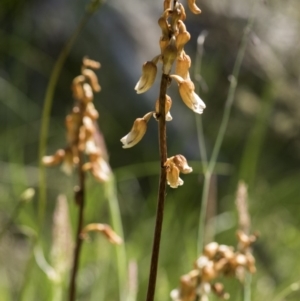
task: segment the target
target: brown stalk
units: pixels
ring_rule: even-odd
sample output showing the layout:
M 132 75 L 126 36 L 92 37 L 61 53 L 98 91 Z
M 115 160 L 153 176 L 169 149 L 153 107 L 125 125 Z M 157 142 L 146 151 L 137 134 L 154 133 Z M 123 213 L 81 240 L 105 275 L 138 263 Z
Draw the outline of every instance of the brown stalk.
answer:
M 159 103 L 159 112 L 158 116 L 159 130 L 159 148 L 161 169 L 160 174 L 158 196 L 157 203 L 156 220 L 152 250 L 152 253 L 150 269 L 148 286 L 147 295 L 146 301 L 153 301 L 154 299 L 158 264 L 160 244 L 164 210 L 164 205 L 166 193 L 166 185 L 167 181 L 166 176 L 166 168 L 164 165 L 167 159 L 166 129 L 165 110 L 166 93 L 169 81 L 170 79 L 168 74 L 162 74 L 161 82 L 160 86 Z
M 75 189 L 75 194 L 74 196 L 76 204 L 79 206 L 78 217 L 78 221 L 76 235 L 76 243 L 75 248 L 72 268 L 69 289 L 69 301 L 75 301 L 76 295 L 76 278 L 78 273 L 80 253 L 83 241 L 80 234 L 83 227 L 83 217 L 85 201 L 85 173 L 82 168 L 84 162 L 83 159 L 83 152 L 79 150 L 79 160 L 78 167 L 79 185 Z

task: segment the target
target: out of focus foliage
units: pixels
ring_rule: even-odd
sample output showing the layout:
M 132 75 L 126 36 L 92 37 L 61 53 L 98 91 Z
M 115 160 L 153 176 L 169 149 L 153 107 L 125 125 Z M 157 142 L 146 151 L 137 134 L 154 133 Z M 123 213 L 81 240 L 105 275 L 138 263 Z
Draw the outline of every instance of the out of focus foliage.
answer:
M 242 67 L 232 113 L 219 159 L 213 183 L 211 191 L 210 221 L 214 238 L 217 242 L 235 245 L 235 232 L 237 224 L 234 202 L 237 183 L 241 178 L 249 185 L 249 204 L 253 230 L 260 231 L 260 237 L 254 248 L 258 271 L 254 276 L 252 288 L 253 300 L 273 300 L 292 283 L 299 282 L 300 263 L 298 259 L 300 248 L 300 103 L 300 4 L 299 0 L 258 0 L 255 22 Z M 86 55 L 102 63 L 98 75 L 102 90 L 96 97 L 95 104 L 100 113 L 99 126 L 105 138 L 112 168 L 115 174 L 128 260 L 135 260 L 138 265 L 138 299 L 144 299 L 148 274 L 154 222 L 159 167 L 158 158 L 157 125 L 153 121 L 141 143 L 129 150 L 123 150 L 119 140 L 129 131 L 134 119 L 151 110 L 158 95 L 158 82 L 144 95 L 136 95 L 133 88 L 140 75 L 142 63 L 153 58 L 158 52 L 159 28 L 156 21 L 161 13 L 162 1 L 108 0 L 91 19 L 77 40 L 64 66 L 55 93 L 51 118 L 47 152 L 51 153 L 64 144 L 64 117 L 71 107 L 73 101 L 70 89 L 72 78 L 79 74 L 82 56 Z M 52 68 L 61 50 L 81 19 L 87 1 L 31 0 L 27 1 L 5 0 L 0 3 L 0 231 L 9 220 L 22 192 L 29 187 L 38 188 L 38 144 L 44 95 Z M 173 121 L 168 124 L 168 150 L 170 154 L 183 154 L 197 171 L 184 177 L 185 184 L 176 190 L 168 189 L 157 290 L 157 300 L 167 300 L 172 289 L 177 287 L 179 277 L 190 269 L 197 256 L 197 230 L 203 181 L 194 114 L 183 105 L 175 88 L 171 93 L 173 101 L 172 113 Z M 200 16 L 188 16 L 187 27 L 192 37 L 185 50 L 194 59 L 197 37 L 204 29 L 208 33 L 204 46 L 201 73 L 206 84 L 200 93 L 207 106 L 203 118 L 206 146 L 210 154 L 220 123 L 229 86 L 228 77 L 231 73 L 250 10 L 251 0 L 203 0 L 197 2 L 202 11 Z M 21 207 L 19 214 L 0 241 L 0 300 L 52 300 L 51 282 L 37 265 L 33 253 L 34 236 L 37 231 L 37 193 L 32 202 Z M 113 248 L 102 238 L 94 237 L 90 243 L 85 243 L 81 260 L 78 300 L 116 300 L 118 296 L 117 268 Z M 47 171 L 47 211 L 42 244 L 46 261 L 50 260 L 52 218 L 58 194 L 64 193 L 68 197 L 72 225 L 76 222 L 76 208 L 73 202 L 73 187 L 76 182 L 76 176 L 68 178 L 57 167 Z M 86 222 L 110 222 L 108 206 L 103 187 L 90 178 L 88 182 L 88 197 L 85 215 Z M 240 286 L 229 281 L 227 285 L 233 300 L 239 300 Z M 294 284 L 295 292 L 280 300 L 299 300 L 300 292 Z

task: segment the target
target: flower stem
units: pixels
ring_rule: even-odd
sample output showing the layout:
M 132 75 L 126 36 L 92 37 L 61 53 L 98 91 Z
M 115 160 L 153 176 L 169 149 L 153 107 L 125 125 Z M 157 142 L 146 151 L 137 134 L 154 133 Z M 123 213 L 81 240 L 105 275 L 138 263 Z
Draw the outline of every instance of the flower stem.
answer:
M 165 110 L 165 105 L 166 93 L 169 81 L 169 76 L 165 74 L 162 74 L 161 82 L 160 86 L 159 103 L 159 112 L 158 116 L 159 128 L 159 143 L 160 163 L 161 167 L 160 174 L 158 195 L 156 217 L 156 222 L 155 227 L 151 261 L 149 279 L 148 285 L 147 296 L 146 301 L 153 301 L 154 299 L 158 264 L 160 244 L 164 210 L 164 205 L 166 193 L 166 169 L 164 165 L 167 159 L 166 129 Z
M 78 169 L 79 173 L 79 185 L 75 189 L 75 202 L 79 207 L 78 216 L 78 220 L 76 236 L 76 243 L 73 262 L 70 281 L 69 290 L 69 301 L 74 301 L 76 296 L 76 277 L 78 272 L 79 264 L 79 258 L 83 240 L 80 236 L 81 231 L 83 227 L 83 218 L 85 198 L 85 174 L 82 169 L 83 161 L 83 155 L 80 151 Z

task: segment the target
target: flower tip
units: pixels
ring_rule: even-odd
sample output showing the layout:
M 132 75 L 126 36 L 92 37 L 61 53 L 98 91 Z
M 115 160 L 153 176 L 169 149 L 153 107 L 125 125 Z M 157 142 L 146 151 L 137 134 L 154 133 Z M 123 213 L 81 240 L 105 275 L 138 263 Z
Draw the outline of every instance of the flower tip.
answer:
M 184 82 L 184 80 L 181 76 L 174 74 L 170 75 L 171 78 L 176 80 L 177 83 L 180 84 Z
M 143 65 L 142 70 L 142 75 L 141 77 L 137 83 L 134 89 L 136 90 L 137 94 L 140 94 L 145 92 L 150 89 L 153 84 L 154 83 L 157 71 L 157 67 L 154 61 L 148 61 Z
M 169 111 L 166 115 L 166 121 L 171 121 L 173 119 Z

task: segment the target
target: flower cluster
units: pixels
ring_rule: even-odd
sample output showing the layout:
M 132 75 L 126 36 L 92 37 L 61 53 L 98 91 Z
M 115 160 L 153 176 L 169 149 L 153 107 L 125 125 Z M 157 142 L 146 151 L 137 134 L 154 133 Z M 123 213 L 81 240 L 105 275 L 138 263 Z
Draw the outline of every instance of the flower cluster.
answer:
M 255 235 L 247 235 L 241 231 L 237 231 L 237 235 L 239 244 L 236 252 L 233 247 L 225 245 L 220 245 L 216 242 L 211 242 L 204 247 L 203 255 L 198 258 L 194 264 L 194 269 L 180 278 L 180 288 L 176 289 L 171 292 L 171 298 L 175 301 L 194 301 L 198 297 L 200 301 L 207 301 L 209 300 L 208 296 L 211 291 L 219 297 L 226 300 L 229 299 L 229 294 L 225 292 L 223 284 L 219 282 L 214 282 L 221 276 L 232 276 L 241 280 L 239 276 L 241 270 L 247 270 L 251 273 L 256 273 L 255 260 L 249 249 L 251 245 L 256 239 Z
M 151 60 L 144 63 L 142 69 L 142 75 L 134 88 L 138 94 L 143 93 L 150 89 L 154 82 L 157 74 L 157 64 L 162 63 L 162 73 L 167 76 L 169 83 L 173 79 L 178 83 L 180 95 L 184 103 L 191 109 L 198 114 L 202 114 L 205 107 L 204 103 L 194 91 L 195 87 L 190 78 L 189 71 L 191 64 L 191 58 L 185 53 L 184 48 L 185 44 L 190 40 L 190 35 L 184 23 L 186 16 L 185 10 L 182 4 L 178 1 L 164 0 L 164 10 L 158 21 L 162 34 L 159 41 L 160 53 Z M 147 124 L 152 116 L 157 120 L 160 118 L 159 109 L 159 99 L 156 100 L 155 107 L 155 111 L 147 113 L 143 118 L 137 118 L 134 122 L 133 126 L 130 132 L 120 140 L 123 144 L 123 148 L 129 148 L 135 145 L 142 139 L 146 132 Z M 164 164 L 167 170 L 168 184 L 173 188 L 183 185 L 183 181 L 179 178 L 179 172 L 188 173 L 192 171 L 190 167 L 187 169 L 182 169 L 175 161 L 179 158 L 184 158 L 185 164 L 188 166 L 184 157 L 180 155 L 169 158 Z M 172 104 L 172 100 L 170 96 L 165 93 L 165 121 L 171 121 L 172 117 L 170 111 Z M 196 5 L 194 0 L 188 0 L 188 6 L 193 13 L 198 14 L 202 12 Z M 175 74 L 170 75 L 174 61 L 176 63 Z
M 67 133 L 66 135 L 67 145 L 64 149 L 57 150 L 55 154 L 51 156 L 47 156 L 43 157 L 43 164 L 47 166 L 52 166 L 62 163 L 62 170 L 67 174 L 72 174 L 74 166 L 78 166 L 80 154 L 86 154 L 88 158 L 87 162 L 82 165 L 84 171 L 90 170 L 92 174 L 98 181 L 102 182 L 108 180 L 111 171 L 107 161 L 107 157 L 101 134 L 97 125 L 97 121 L 99 114 L 93 103 L 95 92 L 99 92 L 101 88 L 98 82 L 98 78 L 93 70 L 100 68 L 100 63 L 85 57 L 82 64 L 81 75 L 77 76 L 73 81 L 72 86 L 73 95 L 75 102 L 71 112 L 66 117 L 65 122 Z
M 199 96 L 194 92 L 195 88 L 193 83 L 190 78 L 189 71 L 191 64 L 191 58 L 185 53 L 184 48 L 185 44 L 190 40 L 190 35 L 186 28 L 184 22 L 186 18 L 185 10 L 182 4 L 177 1 L 174 1 L 173 9 L 171 9 L 171 0 L 164 0 L 164 11 L 158 22 L 162 32 L 159 42 L 161 53 L 145 63 L 142 68 L 142 75 L 135 88 L 138 94 L 146 92 L 154 83 L 157 72 L 157 66 L 158 62 L 162 62 L 164 74 L 170 74 L 173 63 L 176 62 L 175 74 L 170 76 L 172 78 L 178 83 L 180 96 L 185 104 L 196 113 L 201 114 L 206 106 Z M 196 5 L 194 0 L 189 0 L 188 3 L 189 7 L 193 13 L 198 14 L 202 12 Z

